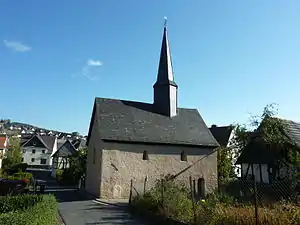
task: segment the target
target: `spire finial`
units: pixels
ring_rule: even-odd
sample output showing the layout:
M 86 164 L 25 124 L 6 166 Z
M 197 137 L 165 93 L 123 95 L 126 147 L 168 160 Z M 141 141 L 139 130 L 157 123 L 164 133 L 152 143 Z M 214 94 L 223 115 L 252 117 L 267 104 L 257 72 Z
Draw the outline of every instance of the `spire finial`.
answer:
M 164 16 L 164 28 L 168 27 L 167 26 L 167 18 L 168 17 Z

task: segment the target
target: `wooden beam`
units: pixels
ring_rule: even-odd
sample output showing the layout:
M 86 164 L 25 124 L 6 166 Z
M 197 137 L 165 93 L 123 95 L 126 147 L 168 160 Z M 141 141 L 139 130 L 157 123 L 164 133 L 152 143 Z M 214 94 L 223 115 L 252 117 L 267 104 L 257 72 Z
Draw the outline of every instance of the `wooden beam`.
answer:
M 260 163 L 259 164 L 260 178 L 260 182 L 263 182 L 262 173 L 262 167 Z

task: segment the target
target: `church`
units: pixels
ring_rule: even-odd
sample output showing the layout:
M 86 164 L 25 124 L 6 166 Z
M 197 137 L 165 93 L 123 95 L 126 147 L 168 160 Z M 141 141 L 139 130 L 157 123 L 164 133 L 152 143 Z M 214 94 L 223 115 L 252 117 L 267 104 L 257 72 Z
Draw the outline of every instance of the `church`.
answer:
M 167 175 L 175 175 L 177 180 L 189 184 L 190 175 L 199 184 L 201 180 L 201 191 L 207 193 L 214 191 L 217 187 L 217 154 L 215 150 L 219 145 L 209 130 L 197 109 L 178 108 L 178 86 L 174 79 L 166 24 L 164 27 L 157 78 L 154 88 L 154 103 L 148 103 L 116 99 L 100 98 L 95 98 L 87 141 L 88 150 L 86 178 L 86 191 L 102 199 L 122 199 L 130 197 L 131 180 L 135 190 L 142 191 L 146 179 L 148 189 L 158 180 Z

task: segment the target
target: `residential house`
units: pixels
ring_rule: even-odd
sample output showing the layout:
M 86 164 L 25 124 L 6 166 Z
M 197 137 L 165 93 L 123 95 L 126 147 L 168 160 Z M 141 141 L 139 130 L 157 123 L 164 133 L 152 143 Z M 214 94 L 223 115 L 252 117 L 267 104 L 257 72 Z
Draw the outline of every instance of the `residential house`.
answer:
M 163 32 L 163 36 L 157 80 L 154 86 L 154 103 L 147 103 L 117 99 L 95 98 L 87 141 L 88 148 L 87 165 L 86 191 L 102 198 L 116 199 L 129 197 L 131 180 L 135 189 L 142 191 L 145 178 L 147 181 L 147 188 L 153 186 L 157 180 L 170 173 L 178 181 L 182 181 L 188 185 L 190 175 L 196 182 L 197 194 L 202 196 L 217 189 L 217 155 L 215 149 L 219 145 L 209 130 L 197 109 L 179 108 L 178 103 L 177 91 L 178 87 L 174 79 L 166 26 Z
M 70 164 L 69 160 L 70 156 L 74 155 L 76 153 L 76 149 L 70 140 L 59 140 L 58 142 L 58 146 L 57 151 L 53 152 L 51 156 L 53 158 L 52 163 L 52 176 L 55 177 L 56 171 L 58 169 L 64 169 L 69 168 Z
M 231 125 L 227 126 L 222 126 L 212 125 L 211 128 L 209 128 L 211 132 L 214 137 L 218 142 L 220 145 L 221 146 L 229 148 L 231 150 L 232 160 L 232 164 L 234 168 L 234 171 L 237 177 L 241 177 L 241 165 L 236 165 L 236 160 L 238 156 L 238 152 L 235 145 L 234 146 L 235 131 L 235 127 Z
M 290 120 L 286 120 L 277 118 L 272 119 L 278 119 L 282 122 L 283 126 L 282 134 L 286 136 L 290 140 L 294 143 L 292 146 L 288 143 L 284 143 L 281 147 L 272 145 L 266 143 L 262 136 L 261 130 L 263 127 L 263 121 L 260 127 L 256 131 L 252 133 L 249 139 L 249 143 L 247 145 L 243 150 L 240 156 L 237 161 L 241 166 L 242 177 L 247 178 L 251 178 L 254 174 L 256 181 L 263 183 L 270 183 L 289 177 L 297 172 L 297 170 L 300 172 L 299 168 L 293 167 L 286 163 L 287 153 L 290 148 L 295 148 L 300 152 L 300 124 Z
M 52 164 L 52 161 L 51 154 L 57 150 L 57 141 L 56 137 L 50 136 L 45 136 L 35 135 L 22 144 L 21 149 L 22 147 L 22 162 L 26 163 L 31 167 L 46 168 L 50 168 Z
M 78 150 L 82 148 L 86 147 L 86 140 L 82 139 L 76 139 L 72 141 L 72 143 L 74 146 L 76 150 Z
M 8 144 L 8 139 L 7 135 L 2 135 L 4 134 L 0 135 L 0 168 L 2 168 L 2 161 L 4 157 L 7 150 Z

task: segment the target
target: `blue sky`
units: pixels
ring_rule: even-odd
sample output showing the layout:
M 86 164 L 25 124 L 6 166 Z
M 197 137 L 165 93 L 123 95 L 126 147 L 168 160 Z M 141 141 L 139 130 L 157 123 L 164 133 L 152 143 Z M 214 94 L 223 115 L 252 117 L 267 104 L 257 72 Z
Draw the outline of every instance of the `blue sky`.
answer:
M 179 88 L 179 107 L 197 108 L 208 125 L 214 124 L 225 125 L 235 122 L 245 123 L 250 113 L 255 114 L 260 113 L 266 104 L 274 102 L 278 104 L 280 117 L 296 120 L 300 120 L 299 90 L 300 78 L 300 1 L 257 0 L 249 1 L 227 1 L 171 0 L 167 1 L 155 0 L 150 1 L 130 0 L 122 1 L 118 0 L 84 1 L 79 0 L 49 1 L 31 0 L 23 1 L 1 0 L 0 5 L 0 72 L 2 96 L 0 110 L 0 117 L 33 124 L 51 129 L 87 133 L 95 96 L 152 102 L 153 96 L 153 85 L 156 78 L 163 27 L 163 17 L 168 16 L 168 28 L 175 78 Z

